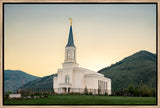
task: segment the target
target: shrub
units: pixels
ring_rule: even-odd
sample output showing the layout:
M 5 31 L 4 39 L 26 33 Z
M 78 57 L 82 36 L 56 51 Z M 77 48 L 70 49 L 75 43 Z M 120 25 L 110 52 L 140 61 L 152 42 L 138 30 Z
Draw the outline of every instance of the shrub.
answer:
M 9 94 L 13 94 L 12 93 L 11 91 L 7 91 L 9 92 L 5 92 L 4 99 L 8 99 L 9 98 Z
M 92 92 L 89 92 L 88 95 L 92 95 Z
M 109 93 L 105 92 L 105 96 L 108 96 L 108 94 Z
M 80 95 L 82 93 L 76 92 L 72 92 L 69 94 L 74 95 Z
M 88 94 L 88 90 L 86 86 L 85 88 L 84 93 L 86 96 Z

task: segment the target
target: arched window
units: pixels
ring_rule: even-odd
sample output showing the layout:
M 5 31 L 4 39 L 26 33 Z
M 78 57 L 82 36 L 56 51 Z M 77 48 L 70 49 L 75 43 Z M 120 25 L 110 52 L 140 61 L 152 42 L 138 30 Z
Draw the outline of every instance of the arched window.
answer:
M 65 78 L 65 83 L 68 84 L 69 84 L 69 75 L 66 75 Z

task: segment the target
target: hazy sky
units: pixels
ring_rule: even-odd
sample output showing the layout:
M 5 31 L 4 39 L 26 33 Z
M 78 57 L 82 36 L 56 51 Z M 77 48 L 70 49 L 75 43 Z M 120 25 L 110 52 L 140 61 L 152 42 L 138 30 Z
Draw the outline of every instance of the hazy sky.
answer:
M 69 32 L 70 23 L 68 17 L 71 17 L 73 20 L 73 33 L 75 46 L 77 47 L 77 62 L 81 68 L 82 67 L 95 71 L 99 70 L 121 60 L 126 57 L 135 53 L 141 50 L 146 50 L 156 54 L 156 4 L 5 4 L 4 9 L 4 57 L 5 69 L 21 70 L 30 74 L 38 76 L 43 76 L 50 75 L 57 72 L 57 69 L 61 68 L 62 63 L 64 62 L 65 46 L 67 44 Z

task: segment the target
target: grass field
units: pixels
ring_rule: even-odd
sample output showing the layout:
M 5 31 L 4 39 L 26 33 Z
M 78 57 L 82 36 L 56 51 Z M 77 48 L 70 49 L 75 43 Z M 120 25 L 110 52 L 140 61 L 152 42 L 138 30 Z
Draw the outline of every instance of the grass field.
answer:
M 118 105 L 127 104 L 125 105 L 133 104 L 138 105 L 136 104 L 146 105 L 153 104 L 151 105 L 156 105 L 156 97 L 130 97 L 114 96 L 100 96 L 84 95 L 49 95 L 48 98 L 31 99 L 17 100 L 14 99 L 10 100 L 4 100 L 4 105 L 15 105 L 13 104 L 22 105 L 34 105 L 38 104 L 43 105 L 52 105 L 50 104 L 57 105 L 75 105 Z

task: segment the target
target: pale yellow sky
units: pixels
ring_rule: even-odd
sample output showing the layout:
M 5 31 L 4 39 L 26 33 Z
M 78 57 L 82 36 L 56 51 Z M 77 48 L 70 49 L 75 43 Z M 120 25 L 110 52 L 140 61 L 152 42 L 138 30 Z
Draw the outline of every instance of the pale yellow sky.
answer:
M 73 30 L 74 42 L 77 48 L 77 62 L 81 68 L 82 67 L 95 71 L 99 70 L 121 60 L 126 57 L 141 50 L 146 50 L 156 54 L 156 4 L 89 4 L 23 4 L 5 4 L 4 19 L 4 68 L 14 70 L 21 70 L 27 73 L 38 76 L 42 77 L 43 76 L 50 75 L 57 72 L 57 69 L 61 68 L 61 65 L 64 61 L 64 56 L 65 46 L 67 43 L 69 32 L 69 27 L 70 23 L 68 17 L 73 17 Z

